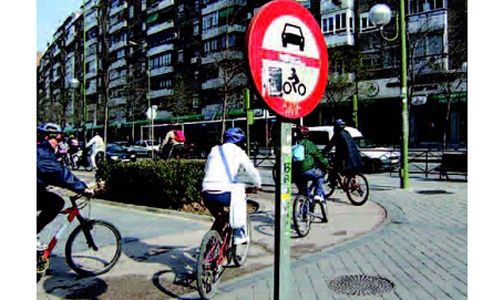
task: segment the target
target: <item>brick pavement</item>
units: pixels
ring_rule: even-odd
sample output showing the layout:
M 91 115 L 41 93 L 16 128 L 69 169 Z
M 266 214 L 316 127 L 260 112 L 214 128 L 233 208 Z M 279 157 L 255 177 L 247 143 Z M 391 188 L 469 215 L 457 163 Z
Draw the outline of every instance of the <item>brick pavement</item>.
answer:
M 358 238 L 327 249 L 317 254 L 303 256 L 292 262 L 293 281 L 290 299 L 467 299 L 467 182 L 448 182 L 427 180 L 412 178 L 410 190 L 398 189 L 399 179 L 382 174 L 369 176 L 371 191 L 371 201 L 377 202 L 387 210 L 388 218 L 383 226 Z M 250 274 L 223 284 L 219 288 L 216 299 L 272 299 L 272 269 L 268 268 L 262 271 Z M 375 296 L 352 296 L 333 292 L 328 287 L 328 283 L 333 279 L 343 275 L 361 275 L 382 276 L 395 284 L 392 291 Z

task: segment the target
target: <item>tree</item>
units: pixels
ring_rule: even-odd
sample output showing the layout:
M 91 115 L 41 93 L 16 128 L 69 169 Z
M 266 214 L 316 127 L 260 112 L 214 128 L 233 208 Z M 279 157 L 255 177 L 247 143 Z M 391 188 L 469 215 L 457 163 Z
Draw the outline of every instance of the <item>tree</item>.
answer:
M 107 143 L 107 139 L 109 116 L 108 100 L 109 98 L 109 72 L 108 72 L 110 63 L 108 29 L 108 20 L 109 0 L 100 0 L 98 3 L 98 14 L 97 23 L 101 33 L 100 38 L 100 43 L 101 47 L 98 47 L 98 65 L 97 69 L 98 77 L 100 80 L 100 92 L 98 93 L 102 98 L 103 106 L 103 110 L 104 128 L 104 142 Z
M 176 116 L 180 116 L 192 112 L 192 105 L 193 97 L 197 94 L 192 84 L 185 77 L 181 75 L 176 75 L 173 89 L 174 91 L 172 96 L 168 97 L 167 106 L 166 104 L 167 109 L 171 111 Z

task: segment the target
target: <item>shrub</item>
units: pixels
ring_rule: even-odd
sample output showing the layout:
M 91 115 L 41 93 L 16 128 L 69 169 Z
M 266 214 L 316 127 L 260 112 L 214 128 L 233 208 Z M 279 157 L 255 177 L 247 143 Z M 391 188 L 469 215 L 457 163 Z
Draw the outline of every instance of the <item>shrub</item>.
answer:
M 186 206 L 196 210 L 204 211 L 201 199 L 201 192 L 205 161 L 201 160 L 143 160 L 137 162 L 129 163 L 111 162 L 107 162 L 100 166 L 96 177 L 102 178 L 105 182 L 105 197 L 110 200 L 133 204 L 162 208 L 181 210 L 186 210 Z

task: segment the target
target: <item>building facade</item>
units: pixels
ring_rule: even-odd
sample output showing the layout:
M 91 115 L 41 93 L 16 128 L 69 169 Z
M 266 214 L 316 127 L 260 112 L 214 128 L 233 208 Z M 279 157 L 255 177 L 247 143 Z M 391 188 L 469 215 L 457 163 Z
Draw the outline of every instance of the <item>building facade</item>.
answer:
M 100 130 L 107 124 L 110 134 L 117 139 L 124 138 L 123 132 L 134 135 L 134 128 L 148 123 L 144 112 L 154 104 L 158 109 L 157 122 L 171 122 L 186 119 L 218 119 L 222 111 L 235 112 L 242 111 L 242 88 L 249 85 L 244 57 L 246 29 L 253 14 L 265 1 L 229 0 L 87 0 L 79 12 L 69 16 L 56 32 L 38 67 L 38 121 L 55 121 L 69 128 L 79 128 L 84 124 L 89 128 Z M 368 0 L 312 0 L 300 2 L 314 14 L 324 35 L 329 53 L 329 83 L 322 102 L 315 111 L 304 120 L 306 125 L 331 124 L 333 118 L 341 117 L 358 126 L 366 136 L 380 144 L 398 144 L 401 125 L 400 76 L 400 49 L 398 43 L 384 40 L 379 30 L 368 18 L 368 11 L 378 1 Z M 447 143 L 466 144 L 467 109 L 466 82 L 467 9 L 465 0 L 406 0 L 408 76 L 410 107 L 410 143 L 415 146 L 440 143 L 445 132 Z M 395 16 L 384 29 L 385 36 L 393 36 L 397 33 Z M 386 1 L 396 15 L 398 1 Z M 353 98 L 357 99 L 357 107 L 353 107 Z

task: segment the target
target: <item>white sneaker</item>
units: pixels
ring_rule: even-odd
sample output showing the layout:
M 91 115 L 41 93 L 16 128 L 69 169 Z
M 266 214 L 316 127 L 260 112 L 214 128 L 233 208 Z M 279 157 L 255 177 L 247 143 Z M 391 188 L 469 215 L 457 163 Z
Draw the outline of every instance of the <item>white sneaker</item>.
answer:
M 234 244 L 238 245 L 246 243 L 248 240 L 247 235 L 246 237 L 245 231 L 241 228 L 236 228 L 238 229 L 234 229 L 233 233 L 234 237 Z
M 315 201 L 317 202 L 324 203 L 325 201 L 323 197 L 319 195 L 315 195 L 314 198 Z
M 48 247 L 48 245 L 41 242 L 37 236 L 37 251 L 43 251 L 47 249 Z

